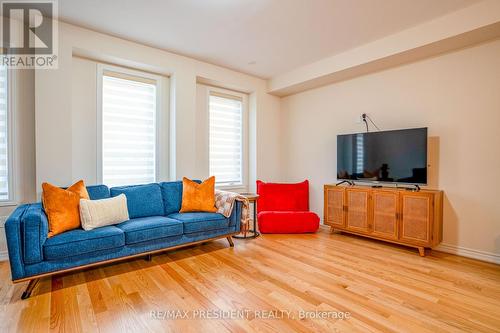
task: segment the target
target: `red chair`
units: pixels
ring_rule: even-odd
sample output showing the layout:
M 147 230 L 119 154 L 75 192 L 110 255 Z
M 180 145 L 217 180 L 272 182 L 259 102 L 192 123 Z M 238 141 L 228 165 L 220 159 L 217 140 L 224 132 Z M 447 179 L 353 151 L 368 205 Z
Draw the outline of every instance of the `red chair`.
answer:
M 261 233 L 309 233 L 316 232 L 319 227 L 319 217 L 314 213 L 309 211 L 309 184 L 308 179 L 301 183 L 291 184 L 265 183 L 259 180 L 257 182 L 257 192 L 259 196 L 257 207 L 259 229 Z

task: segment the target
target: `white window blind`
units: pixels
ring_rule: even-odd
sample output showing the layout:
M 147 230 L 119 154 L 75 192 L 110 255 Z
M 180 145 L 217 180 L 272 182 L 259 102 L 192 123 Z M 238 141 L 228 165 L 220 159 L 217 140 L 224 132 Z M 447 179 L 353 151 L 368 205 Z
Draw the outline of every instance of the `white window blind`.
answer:
M 103 183 L 109 186 L 117 186 L 155 182 L 156 178 L 156 98 L 157 90 L 154 82 L 150 82 L 119 77 L 105 72 L 103 75 L 102 88 L 102 169 Z
M 241 98 L 210 93 L 209 98 L 209 167 L 210 175 L 216 176 L 216 185 L 241 185 L 243 182 L 243 104 Z
M 9 151 L 8 118 L 8 72 L 6 66 L 0 66 L 0 200 L 9 200 Z

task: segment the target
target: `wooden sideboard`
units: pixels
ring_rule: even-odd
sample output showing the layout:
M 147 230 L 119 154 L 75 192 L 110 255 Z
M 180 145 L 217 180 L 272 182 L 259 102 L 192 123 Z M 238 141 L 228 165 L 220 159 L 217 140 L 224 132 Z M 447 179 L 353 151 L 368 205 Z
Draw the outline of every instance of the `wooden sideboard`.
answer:
M 435 246 L 442 241 L 442 204 L 443 192 L 434 190 L 410 191 L 398 188 L 376 188 L 360 186 L 346 186 L 324 185 L 324 224 L 331 226 L 332 230 L 345 232 L 418 248 L 420 255 L 425 257 L 425 249 Z

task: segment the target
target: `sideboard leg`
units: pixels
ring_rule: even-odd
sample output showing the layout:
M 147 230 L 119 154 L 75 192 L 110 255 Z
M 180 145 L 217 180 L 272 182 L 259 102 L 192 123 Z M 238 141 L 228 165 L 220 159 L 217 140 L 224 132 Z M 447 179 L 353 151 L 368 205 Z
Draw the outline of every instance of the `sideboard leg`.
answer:
M 423 247 L 418 247 L 419 253 L 421 257 L 425 257 L 425 248 Z
M 230 247 L 234 247 L 234 244 L 231 236 L 227 236 L 229 237 L 226 237 L 229 243 Z
M 39 282 L 39 278 L 35 278 L 35 279 L 30 280 L 27 287 L 26 288 L 21 297 L 22 300 L 26 299 L 30 297 L 32 292 L 34 288 L 37 284 Z

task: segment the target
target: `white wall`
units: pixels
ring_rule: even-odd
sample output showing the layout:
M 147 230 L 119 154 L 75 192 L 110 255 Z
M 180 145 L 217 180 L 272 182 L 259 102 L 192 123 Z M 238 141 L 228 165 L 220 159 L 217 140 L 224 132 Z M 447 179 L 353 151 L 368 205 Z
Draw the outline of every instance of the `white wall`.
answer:
M 266 81 L 254 77 L 178 55 L 63 23 L 59 24 L 59 70 L 36 70 L 36 94 L 35 98 L 36 116 L 36 180 L 38 192 L 42 182 L 46 181 L 62 186 L 70 184 L 79 179 L 85 179 L 89 184 L 97 182 L 95 162 L 96 129 L 95 122 L 95 80 L 94 63 L 80 57 L 151 72 L 170 77 L 170 151 L 171 179 L 205 176 L 200 173 L 199 146 L 197 128 L 203 119 L 198 116 L 196 106 L 196 82 L 202 80 L 213 84 L 248 93 L 250 97 L 250 116 L 251 174 L 250 184 L 254 184 L 257 177 L 269 180 L 280 180 L 279 141 L 279 117 L 280 105 L 279 98 L 266 94 Z
M 71 138 L 72 148 L 71 150 L 72 172 L 79 176 L 90 184 L 96 184 L 98 178 L 96 165 L 97 129 L 97 66 L 96 62 L 81 58 L 73 57 L 72 61 L 71 92 Z
M 381 129 L 392 129 L 418 127 L 429 127 L 430 144 L 430 187 L 443 190 L 445 194 L 444 207 L 444 244 L 452 247 L 476 250 L 500 258 L 500 203 L 499 199 L 500 179 L 500 77 L 500 40 L 491 42 L 444 55 L 289 96 L 282 100 L 283 159 L 286 181 L 299 181 L 309 177 L 311 183 L 311 209 L 323 217 L 323 184 L 336 182 L 336 134 L 364 131 L 364 125 L 356 123 L 356 118 L 362 113 L 368 113 Z

